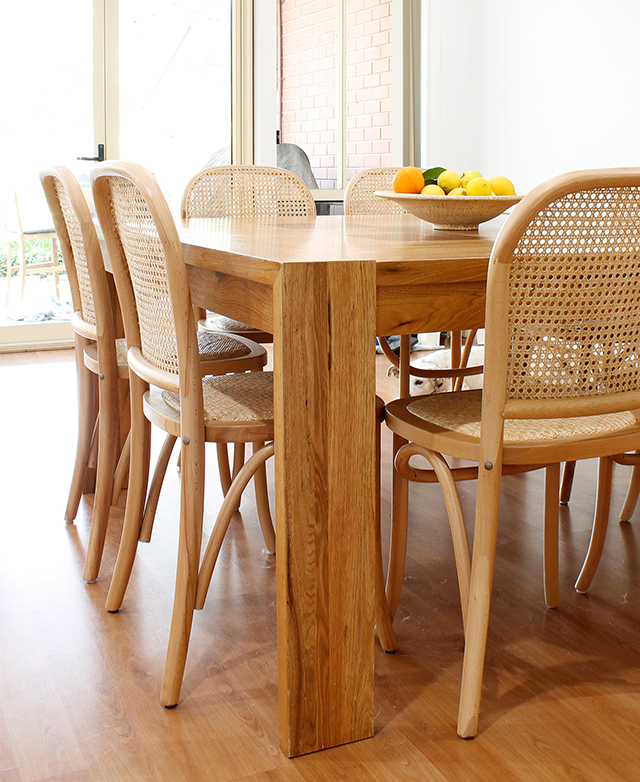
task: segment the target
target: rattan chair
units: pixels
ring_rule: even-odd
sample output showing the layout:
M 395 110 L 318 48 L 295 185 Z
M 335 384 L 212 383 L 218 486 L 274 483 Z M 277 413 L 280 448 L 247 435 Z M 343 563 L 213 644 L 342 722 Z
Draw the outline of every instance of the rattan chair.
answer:
M 397 354 L 391 349 L 386 336 L 378 336 L 378 342 L 385 356 L 397 371 L 399 383 L 397 396 L 404 397 L 409 395 L 411 376 L 423 378 L 451 378 L 453 390 L 461 390 L 465 377 L 483 373 L 483 366 L 468 367 L 468 359 L 477 331 L 472 329 L 462 347 L 462 334 L 458 331 L 451 333 L 451 369 L 426 369 L 411 365 L 410 335 L 401 335 L 400 348 Z M 407 214 L 399 204 L 375 196 L 375 190 L 393 190 L 393 183 L 398 167 L 364 169 L 355 174 L 347 186 L 344 199 L 345 215 L 374 215 L 378 216 Z M 389 559 L 387 579 L 387 597 L 391 615 L 395 615 L 399 599 L 404 569 L 404 557 L 395 556 Z M 401 509 L 407 501 L 407 486 L 393 473 L 393 515 L 397 515 L 396 505 Z M 394 432 L 392 446 L 393 457 L 406 441 Z M 407 542 L 397 541 L 391 547 L 392 552 L 401 551 Z M 392 528 L 392 535 L 398 536 L 401 530 L 396 526 Z M 388 652 L 392 649 L 384 647 Z
M 91 174 L 94 199 L 110 256 L 123 315 L 131 374 L 132 450 L 128 497 L 121 543 L 107 602 L 109 612 L 120 608 L 134 560 L 140 529 L 137 497 L 143 496 L 146 480 L 137 451 L 148 446 L 150 421 L 181 441 L 181 504 L 178 561 L 174 607 L 161 699 L 167 707 L 177 704 L 182 679 L 195 601 L 203 521 L 205 441 L 246 442 L 259 443 L 253 460 L 249 460 L 242 475 L 256 469 L 265 487 L 264 460 L 269 451 L 260 451 L 265 441 L 273 438 L 272 373 L 256 372 L 203 378 L 196 344 L 197 332 L 183 255 L 175 226 L 157 183 L 144 169 L 134 164 L 114 163 L 99 165 Z M 258 504 L 265 541 L 274 534 L 268 507 Z M 234 498 L 234 485 L 226 496 Z M 273 539 L 266 544 L 273 551 Z
M 265 461 L 273 454 L 273 411 L 272 372 L 201 378 L 198 356 L 194 347 L 196 323 L 181 246 L 171 215 L 156 181 L 139 165 L 123 163 L 104 163 L 92 171 L 92 186 L 97 210 L 112 261 L 129 346 L 128 359 L 131 371 L 132 431 L 144 430 L 150 421 L 181 439 L 181 493 L 178 562 L 173 614 L 161 698 L 165 707 L 177 704 L 184 671 L 194 607 L 203 607 L 215 562 L 239 496 L 252 476 L 266 486 Z M 199 570 L 204 502 L 204 441 L 253 442 L 255 452 L 238 473 L 224 499 Z M 123 532 L 117 563 L 107 601 L 107 609 L 114 612 L 120 608 L 133 563 L 140 531 L 136 512 L 129 512 L 142 488 L 141 471 L 132 469 Z M 381 556 L 377 557 L 376 585 L 376 621 L 389 646 L 395 643 L 382 586 Z M 257 507 L 265 539 L 272 530 L 268 507 Z M 132 436 L 132 447 L 146 438 Z M 378 404 L 378 424 L 385 410 Z M 153 284 L 148 284 L 150 267 L 153 271 Z M 162 335 L 161 345 L 157 345 L 156 335 Z M 138 462 L 132 449 L 132 465 Z
M 193 176 L 185 188 L 181 202 L 181 215 L 183 219 L 203 217 L 218 217 L 222 218 L 249 217 L 315 219 L 316 209 L 312 194 L 304 182 L 295 174 L 285 169 L 250 165 L 228 165 L 205 168 Z M 226 332 L 246 337 L 260 343 L 271 343 L 273 339 L 271 333 L 216 313 L 207 314 L 204 310 L 196 309 L 200 329 Z M 244 447 L 239 443 L 235 448 L 233 474 L 230 470 L 227 449 L 218 444 L 218 455 L 224 491 L 228 490 L 232 475 L 236 475 L 244 462 Z
M 77 180 L 67 168 L 57 167 L 40 172 L 40 177 L 58 236 L 69 281 L 74 312 L 71 321 L 75 336 L 75 356 L 78 390 L 78 436 L 75 461 L 65 515 L 68 524 L 75 520 L 83 490 L 94 491 L 91 531 L 87 550 L 84 573 L 85 581 L 94 581 L 98 576 L 112 501 L 116 501 L 118 490 L 114 491 L 114 477 L 126 430 L 121 433 L 120 409 L 128 403 L 128 371 L 124 340 L 116 341 L 107 276 L 97 236 L 88 205 Z
M 410 366 L 410 352 L 408 340 L 402 341 L 399 356 L 391 349 L 386 336 L 379 336 L 378 340 L 384 354 L 398 371 L 400 382 L 400 396 L 408 393 L 409 375 L 424 378 L 451 378 L 453 390 L 460 390 L 466 376 L 482 373 L 482 367 L 467 367 L 470 350 L 476 337 L 477 328 L 469 332 L 464 347 L 461 347 L 461 332 L 453 332 L 451 336 L 452 352 L 452 368 L 448 370 L 431 370 Z M 344 203 L 345 215 L 382 215 L 407 214 L 400 205 L 389 200 L 375 196 L 377 190 L 393 190 L 393 182 L 399 167 L 367 168 L 358 172 L 351 179 L 345 192 Z
M 367 168 L 356 173 L 349 182 L 345 191 L 344 202 L 345 215 L 373 215 L 406 214 L 405 210 L 397 203 L 375 196 L 375 191 L 388 191 L 393 190 L 393 180 L 400 167 Z
M 116 503 L 128 473 L 130 449 L 127 435 L 129 427 L 129 369 L 126 356 L 126 340 L 116 337 L 112 304 L 115 292 L 106 272 L 97 234 L 86 199 L 75 176 L 63 166 L 41 171 L 40 177 L 59 238 L 70 285 L 74 310 L 71 320 L 75 335 L 75 354 L 78 383 L 78 439 L 75 462 L 65 516 L 68 523 L 75 520 L 83 491 L 95 490 L 91 529 L 84 571 L 84 579 L 91 583 L 98 578 L 111 505 Z M 264 348 L 245 339 L 209 333 L 198 334 L 198 346 L 203 371 L 208 374 L 262 370 L 268 359 Z M 145 530 L 149 536 L 168 461 L 175 439 L 168 438 L 160 454 L 144 507 Z M 149 455 L 146 451 L 147 471 Z M 97 471 L 93 470 L 97 458 Z
M 305 184 L 296 174 L 281 168 L 246 165 L 229 165 L 203 169 L 193 176 L 185 188 L 181 203 L 181 218 L 214 217 L 250 217 L 311 219 L 316 217 L 316 209 L 312 194 Z M 272 343 L 272 334 L 235 320 L 214 313 L 199 322 L 201 328 L 219 331 L 226 331 L 248 337 L 258 342 Z
M 599 457 L 599 490 L 607 497 L 612 456 L 640 447 L 640 424 L 635 412 L 640 408 L 640 296 L 640 169 L 580 172 L 561 176 L 534 189 L 514 210 L 497 238 L 490 261 L 487 288 L 484 391 L 469 391 L 398 400 L 387 405 L 386 420 L 393 432 L 409 440 L 396 456 L 396 471 L 405 481 L 441 481 L 452 525 L 459 537 L 457 554 L 465 634 L 465 650 L 458 722 L 458 735 L 472 738 L 477 730 L 498 524 L 498 507 L 502 474 L 545 465 L 545 598 L 549 606 L 558 604 L 558 501 L 560 462 Z M 468 577 L 462 514 L 454 480 L 478 476 L 472 567 Z M 594 529 L 605 529 L 609 503 L 598 502 Z M 479 467 L 449 468 L 444 456 L 474 461 Z M 409 460 L 418 453 L 430 462 L 434 470 L 420 470 Z M 406 525 L 406 505 L 393 524 Z
M 7 256 L 7 280 L 5 305 L 9 302 L 12 273 L 16 271 L 20 279 L 20 298 L 24 297 L 26 276 L 30 274 L 47 274 L 52 273 L 54 277 L 56 296 L 60 297 L 59 276 L 60 272 L 65 270 L 64 265 L 59 263 L 58 254 L 57 236 L 54 228 L 23 228 L 17 193 L 13 192 L 9 205 L 2 208 L 0 216 L 0 231 L 6 244 Z M 36 263 L 26 263 L 26 241 L 45 240 L 50 243 L 51 254 L 49 260 Z M 12 256 L 12 242 L 17 243 L 17 263 L 13 263 Z

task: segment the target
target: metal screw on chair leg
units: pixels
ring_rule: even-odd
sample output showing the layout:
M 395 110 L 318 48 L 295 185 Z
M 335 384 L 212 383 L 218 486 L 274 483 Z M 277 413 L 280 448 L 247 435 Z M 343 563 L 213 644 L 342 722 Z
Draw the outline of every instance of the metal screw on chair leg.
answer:
M 102 380 L 104 380 L 104 374 L 102 373 L 99 374 L 99 379 Z
M 493 465 L 491 462 L 487 461 L 488 462 L 485 462 L 484 466 L 487 471 L 489 471 L 493 469 Z
M 189 438 L 187 437 L 183 437 L 182 440 L 183 444 L 188 445 L 190 442 Z

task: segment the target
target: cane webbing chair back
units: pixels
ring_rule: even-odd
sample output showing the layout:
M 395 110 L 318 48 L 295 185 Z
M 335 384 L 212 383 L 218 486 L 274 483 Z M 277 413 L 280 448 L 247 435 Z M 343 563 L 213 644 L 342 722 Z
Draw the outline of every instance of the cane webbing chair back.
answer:
M 393 180 L 399 168 L 392 168 L 372 168 L 363 170 L 354 175 L 350 181 L 345 192 L 344 205 L 346 215 L 405 214 L 405 210 L 398 204 L 374 195 L 375 191 L 382 190 L 393 190 Z
M 74 310 L 86 324 L 96 326 L 96 308 L 92 278 L 106 283 L 106 274 L 103 260 L 88 204 L 77 181 L 71 172 L 61 166 L 42 172 L 41 177 L 63 253 L 63 257 L 68 277 Z M 90 259 L 88 253 L 92 254 Z
M 117 233 L 126 259 L 135 301 L 135 310 L 138 314 L 139 346 L 144 357 L 150 364 L 161 370 L 174 375 L 178 374 L 177 340 L 170 295 L 167 267 L 171 260 L 165 252 L 165 247 L 170 247 L 172 257 L 180 254 L 180 245 L 177 236 L 168 237 L 169 245 L 163 245 L 146 201 L 135 184 L 125 178 L 114 175 L 105 180 L 113 223 L 117 226 Z M 126 318 L 127 342 L 130 347 L 138 344 L 135 324 L 131 318 Z
M 566 193 L 542 208 L 531 221 L 514 248 L 509 281 L 508 347 L 509 353 L 507 398 L 512 399 L 546 399 L 592 396 L 638 390 L 640 378 L 638 355 L 640 332 L 640 270 L 636 262 L 640 248 L 640 191 L 637 185 L 623 186 L 610 181 L 586 190 Z
M 316 211 L 314 199 L 306 184 L 296 175 L 284 169 L 269 167 L 232 165 L 207 168 L 197 173 L 186 186 L 182 199 L 181 212 L 183 218 L 210 217 L 287 217 L 302 218 L 315 217 Z

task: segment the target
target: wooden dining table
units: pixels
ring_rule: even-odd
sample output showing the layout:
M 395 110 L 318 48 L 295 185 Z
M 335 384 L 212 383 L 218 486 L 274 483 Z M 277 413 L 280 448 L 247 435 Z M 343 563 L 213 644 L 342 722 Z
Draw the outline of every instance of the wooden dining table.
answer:
M 314 219 L 190 219 L 178 224 L 194 303 L 273 333 L 275 444 L 275 488 L 279 720 L 281 749 L 291 757 L 369 737 L 374 734 L 374 538 L 376 511 L 375 336 L 467 329 L 483 326 L 487 265 L 501 219 L 494 220 L 476 231 L 441 231 L 410 215 L 393 216 L 319 216 Z

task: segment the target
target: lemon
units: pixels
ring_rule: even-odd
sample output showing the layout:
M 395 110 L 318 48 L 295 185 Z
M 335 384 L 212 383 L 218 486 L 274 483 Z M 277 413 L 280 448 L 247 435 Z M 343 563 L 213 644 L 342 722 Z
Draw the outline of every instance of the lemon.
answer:
M 436 184 L 429 184 L 422 189 L 421 194 L 441 195 L 445 195 L 444 191 L 441 187 Z
M 466 189 L 468 182 L 475 178 L 483 176 L 479 172 L 474 170 L 465 171 L 461 179 L 461 186 Z
M 469 196 L 489 196 L 492 192 L 491 186 L 487 180 L 481 177 L 476 177 L 468 182 L 466 189 Z
M 515 195 L 515 189 L 511 181 L 505 177 L 499 176 L 495 176 L 488 180 L 494 195 Z
M 452 170 L 447 169 L 439 175 L 437 183 L 444 191 L 446 193 L 455 188 L 460 186 L 460 175 Z
M 463 196 L 467 195 L 467 194 L 466 190 L 462 187 L 457 187 L 450 191 L 449 191 L 448 195 L 451 196 Z

